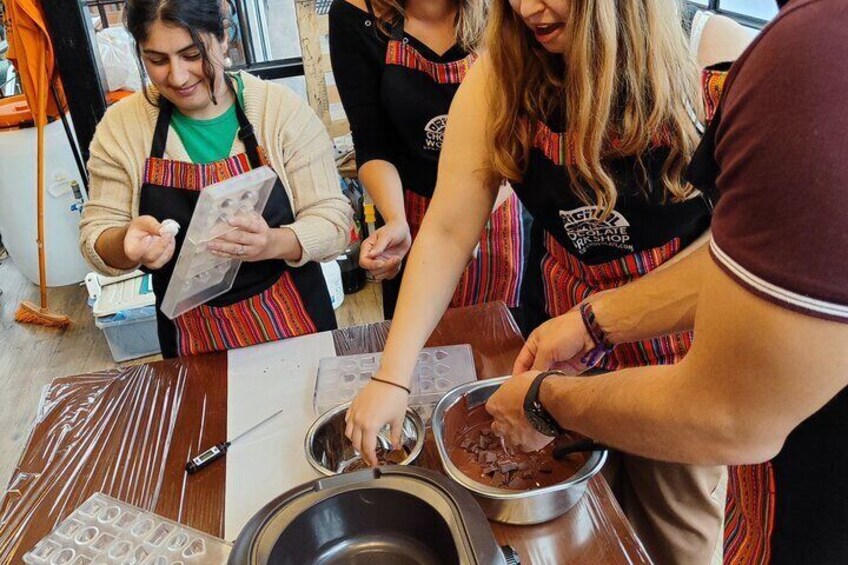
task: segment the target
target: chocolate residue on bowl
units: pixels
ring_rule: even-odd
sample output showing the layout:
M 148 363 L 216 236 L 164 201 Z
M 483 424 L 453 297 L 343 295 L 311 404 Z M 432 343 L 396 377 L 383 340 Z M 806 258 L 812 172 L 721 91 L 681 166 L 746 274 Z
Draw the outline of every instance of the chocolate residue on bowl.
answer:
M 399 465 L 410 455 L 406 448 L 402 448 L 388 451 L 381 446 L 376 447 L 376 455 L 380 466 L 387 465 Z M 360 457 L 347 464 L 341 472 L 348 473 L 369 468 L 369 465 Z
M 485 405 L 480 405 L 468 410 L 464 399 L 455 405 L 445 415 L 445 442 L 451 462 L 464 474 L 475 481 L 492 487 L 518 491 L 548 487 L 565 481 L 574 475 L 586 461 L 585 454 L 572 454 L 562 461 L 552 459 L 553 441 L 539 452 L 525 453 L 506 444 L 491 432 L 492 418 L 485 409 Z

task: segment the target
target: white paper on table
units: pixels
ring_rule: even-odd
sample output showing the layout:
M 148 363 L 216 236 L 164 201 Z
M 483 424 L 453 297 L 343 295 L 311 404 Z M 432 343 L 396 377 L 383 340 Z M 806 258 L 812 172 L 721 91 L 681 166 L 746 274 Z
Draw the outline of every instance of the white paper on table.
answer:
M 228 438 L 233 438 L 281 409 L 282 413 L 231 447 L 226 456 L 225 539 L 234 540 L 252 516 L 266 504 L 289 489 L 320 477 L 307 463 L 304 451 L 305 434 L 316 417 L 313 409 L 312 398 L 319 360 L 336 354 L 331 331 L 228 351 Z

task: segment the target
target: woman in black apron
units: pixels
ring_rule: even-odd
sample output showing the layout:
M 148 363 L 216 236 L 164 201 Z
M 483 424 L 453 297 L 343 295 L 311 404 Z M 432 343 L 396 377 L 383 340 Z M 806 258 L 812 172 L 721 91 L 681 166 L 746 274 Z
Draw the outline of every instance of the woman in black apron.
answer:
M 137 0 L 128 3 L 128 27 L 135 37 L 156 91 L 136 94 L 125 103 L 124 114 L 133 103 L 156 115 L 149 152 L 140 175 L 137 208 L 128 227 L 116 227 L 102 232 L 94 246 L 105 266 L 120 268 L 141 263 L 141 268 L 151 273 L 156 296 L 158 330 L 163 356 L 169 357 L 229 349 L 336 328 L 336 320 L 319 263 L 305 260 L 306 249 L 300 244 L 296 214 L 285 185 L 278 174 L 262 216 L 233 221 L 234 230 L 209 243 L 209 249 L 214 255 L 244 260 L 230 291 L 169 321 L 159 308 L 173 273 L 176 260 L 201 191 L 208 186 L 265 165 L 282 172 L 283 159 L 272 162 L 267 154 L 282 155 L 281 150 L 266 152 L 260 147 L 256 131 L 247 116 L 241 98 L 271 102 L 282 93 L 246 74 L 231 76 L 223 72 L 223 54 L 226 43 L 224 18 L 217 3 L 188 0 L 168 2 L 164 10 L 161 0 Z M 220 133 L 225 139 L 196 139 L 180 129 L 175 132 L 189 154 L 220 141 L 223 157 L 201 163 L 165 158 L 175 113 L 211 129 L 190 131 Z M 109 130 L 123 117 L 121 112 L 105 116 L 103 130 L 92 145 L 92 218 L 107 199 L 108 178 L 119 163 L 103 164 L 113 147 L 105 147 Z M 341 219 L 327 235 L 332 240 L 334 231 L 345 233 L 349 225 L 346 204 L 339 205 L 332 196 L 328 205 L 342 211 Z M 182 228 L 175 237 L 159 230 L 166 219 L 175 220 Z M 328 245 L 332 255 L 338 254 L 347 239 L 342 235 Z M 137 137 L 127 140 L 128 148 L 138 148 L 144 137 L 140 130 Z M 281 140 L 289 132 L 272 130 L 269 139 Z M 244 145 L 243 153 L 231 149 L 234 137 Z M 337 185 L 327 190 L 344 202 Z M 323 151 L 315 157 L 332 161 L 330 151 Z M 290 193 L 298 195 L 293 182 Z
M 352 129 L 360 178 L 376 203 L 385 224 L 363 243 L 360 264 L 383 282 L 384 317 L 392 318 L 400 285 L 404 255 L 415 238 L 435 189 L 437 167 L 450 105 L 461 82 L 477 56 L 473 53 L 483 25 L 484 4 L 477 0 L 431 3 L 429 10 L 444 10 L 443 18 L 415 22 L 429 44 L 406 32 L 407 15 L 423 7 L 417 2 L 392 2 L 364 0 L 335 0 L 330 13 L 330 45 L 335 80 Z M 511 306 L 517 305 L 523 264 L 523 235 L 520 203 L 507 189 L 481 235 L 480 245 L 457 284 L 451 307 L 501 300 Z
M 377 377 L 393 384 L 361 393 L 350 410 L 348 434 L 369 455 L 373 437 L 385 422 L 393 423 L 406 407 L 406 392 L 416 355 L 443 312 L 446 285 L 454 276 L 463 251 L 474 243 L 464 225 L 480 223 L 500 179 L 506 177 L 534 220 L 521 303 L 538 322 L 568 312 L 594 293 L 624 285 L 665 264 L 705 235 L 711 217 L 710 203 L 682 180 L 686 162 L 698 142 L 693 107 L 701 102 L 696 83 L 697 71 L 689 58 L 676 4 L 661 0 L 617 0 L 518 2 L 494 1 L 486 41 L 489 49 L 470 73 L 451 108 L 452 128 L 441 157 L 440 189 L 426 228 L 418 238 L 432 249 L 416 244 L 411 253 L 405 286 Z M 720 538 L 724 501 L 712 497 L 724 474 L 721 468 L 696 468 L 624 457 L 618 475 L 620 502 L 652 556 L 661 563 L 708 562 Z M 675 362 L 685 354 L 692 340 L 688 333 L 619 346 L 597 360 L 599 370 Z M 716 94 L 719 75 L 705 73 L 702 92 Z M 433 247 L 457 248 L 455 255 L 444 252 L 437 263 L 429 258 Z M 474 196 L 488 189 L 489 200 Z

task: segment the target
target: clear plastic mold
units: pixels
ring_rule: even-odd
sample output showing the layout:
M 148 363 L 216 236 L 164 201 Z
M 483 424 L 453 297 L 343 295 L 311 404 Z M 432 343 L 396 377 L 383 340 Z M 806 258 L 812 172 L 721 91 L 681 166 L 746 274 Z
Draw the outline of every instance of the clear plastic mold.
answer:
M 426 348 L 420 352 L 411 383 L 411 393 L 409 405 L 416 409 L 425 421 L 429 420 L 433 407 L 444 394 L 457 385 L 477 379 L 472 350 L 468 344 L 450 346 Z M 325 358 L 320 360 L 313 397 L 313 406 L 319 415 L 333 407 L 352 400 L 359 390 L 366 385 L 379 367 L 382 353 L 369 353 Z
M 189 565 L 198 564 L 221 565 L 226 564 L 231 548 L 229 543 L 98 493 L 94 495 L 24 556 L 24 562 L 29 565 Z
M 228 222 L 237 217 L 263 212 L 277 177 L 269 167 L 264 166 L 207 187 L 201 192 L 176 263 L 174 271 L 163 299 L 161 310 L 168 318 L 172 319 L 231 290 L 242 261 L 238 259 L 217 257 L 207 250 L 208 243 L 235 229 Z

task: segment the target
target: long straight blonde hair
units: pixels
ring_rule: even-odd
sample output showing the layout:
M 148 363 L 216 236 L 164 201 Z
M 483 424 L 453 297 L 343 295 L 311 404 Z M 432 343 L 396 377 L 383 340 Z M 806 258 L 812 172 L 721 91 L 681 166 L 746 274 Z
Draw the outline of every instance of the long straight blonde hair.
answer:
M 457 5 L 457 12 L 455 30 L 457 44 L 467 52 L 475 52 L 482 41 L 485 29 L 488 10 L 488 0 L 454 0 Z M 377 24 L 385 34 L 386 30 L 385 23 L 393 24 L 405 18 L 405 10 L 408 0 L 371 0 L 375 13 L 379 16 Z
M 677 201 L 685 199 L 693 189 L 682 180 L 686 165 L 697 144 L 698 135 L 690 116 L 690 105 L 698 101 L 697 69 L 688 49 L 678 0 L 569 0 L 564 32 L 571 40 L 566 54 L 551 54 L 543 49 L 507 0 L 493 0 L 485 41 L 494 69 L 489 91 L 493 105 L 488 134 L 491 180 L 507 179 L 520 182 L 526 170 L 538 121 L 546 122 L 553 128 L 566 127 L 569 158 L 566 163 L 575 193 L 584 203 L 601 207 L 603 219 L 614 209 L 619 192 L 603 161 L 616 156 L 641 156 L 659 140 L 671 150 L 662 170 L 663 195 Z M 558 115 L 565 123 L 550 124 Z

